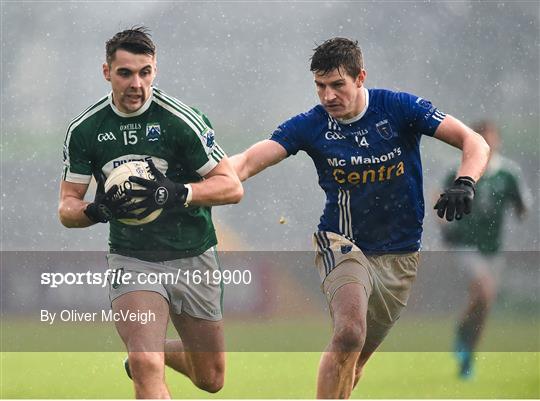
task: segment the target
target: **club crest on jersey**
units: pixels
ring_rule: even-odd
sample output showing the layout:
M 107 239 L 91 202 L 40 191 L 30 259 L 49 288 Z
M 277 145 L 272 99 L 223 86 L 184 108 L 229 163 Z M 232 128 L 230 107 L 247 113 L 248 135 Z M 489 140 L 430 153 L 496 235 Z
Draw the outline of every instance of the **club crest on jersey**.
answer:
M 352 251 L 352 245 L 342 245 L 341 248 L 341 252 L 342 254 L 346 254 Z
M 211 130 L 209 130 L 203 134 L 203 136 L 206 142 L 206 146 L 207 148 L 211 148 L 214 146 L 215 140 L 214 131 L 210 129 Z
M 382 138 L 387 140 L 391 139 L 394 135 L 390 124 L 388 120 L 386 119 L 376 123 L 376 127 L 377 131 Z
M 147 123 L 146 128 L 146 137 L 148 141 L 158 141 L 161 134 L 160 125 L 159 123 Z

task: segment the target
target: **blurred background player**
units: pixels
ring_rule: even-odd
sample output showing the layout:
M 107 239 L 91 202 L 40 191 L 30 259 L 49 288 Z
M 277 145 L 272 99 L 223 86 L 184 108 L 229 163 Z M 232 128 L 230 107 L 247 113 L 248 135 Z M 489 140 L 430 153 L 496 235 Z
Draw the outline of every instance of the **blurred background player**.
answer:
M 472 373 L 473 353 L 478 343 L 485 325 L 487 315 L 496 298 L 499 276 L 506 260 L 501 253 L 504 220 L 509 208 L 515 210 L 517 218 L 523 219 L 530 204 L 531 197 L 528 189 L 522 180 L 519 167 L 512 161 L 499 154 L 500 139 L 497 127 L 492 121 L 484 120 L 474 124 L 473 129 L 482 135 L 491 148 L 491 152 L 488 166 L 481 180 L 477 184 L 474 202 L 474 213 L 467 219 L 451 224 L 444 224 L 442 228 L 444 241 L 453 248 L 461 250 L 457 255 L 459 266 L 469 281 L 468 304 L 458 325 L 455 348 L 459 364 L 459 377 L 468 378 Z M 447 177 L 447 182 L 452 182 L 455 177 L 455 171 Z
M 313 159 L 326 200 L 324 211 L 313 239 L 317 254 L 316 263 L 333 322 L 333 335 L 318 365 L 317 398 L 348 398 L 360 378 L 365 365 L 399 317 L 408 300 L 412 284 L 416 276 L 424 213 L 424 205 L 419 143 L 423 135 L 432 136 L 462 150 L 463 155 L 458 177 L 441 196 L 436 205 L 438 216 L 452 220 L 470 212 L 475 183 L 482 175 L 488 160 L 488 146 L 482 138 L 454 117 L 446 115 L 425 99 L 408 93 L 366 88 L 362 54 L 357 42 L 344 38 L 332 38 L 315 48 L 310 66 L 320 103 L 309 111 L 295 116 L 279 126 L 268 139 L 258 142 L 242 153 L 231 157 L 231 161 L 242 181 L 302 150 Z
M 115 321 L 116 328 L 128 351 L 127 373 L 133 380 L 137 398 L 171 398 L 165 380 L 164 363 L 186 375 L 200 388 L 209 392 L 219 391 L 223 387 L 225 364 L 222 311 L 222 289 L 220 283 L 205 282 L 195 285 L 185 273 L 196 271 L 202 274 L 219 270 L 215 247 L 217 240 L 212 222 L 210 206 L 239 202 L 243 194 L 242 187 L 225 154 L 216 142 L 210 122 L 203 114 L 152 86 L 157 71 L 155 47 L 145 27 L 136 27 L 118 33 L 106 43 L 106 61 L 103 65 L 103 76 L 111 85 L 112 91 L 78 116 L 69 125 L 64 145 L 64 170 L 61 185 L 59 213 L 62 224 L 70 228 L 87 227 L 97 223 L 110 223 L 108 264 L 111 270 L 132 274 L 128 283 L 109 282 L 109 296 L 114 314 L 136 311 L 153 312 L 156 319 L 148 323 L 126 320 Z M 115 167 L 131 160 L 147 161 L 156 180 L 150 181 L 137 177 L 129 179 L 145 188 L 127 193 L 129 197 L 142 196 L 144 200 L 134 206 L 114 199 L 115 187 L 104 193 L 103 181 Z M 158 209 L 164 210 L 156 220 L 144 225 L 127 225 L 117 220 L 131 216 L 141 206 L 146 209 L 135 218 L 142 218 Z M 179 281 L 161 283 L 154 280 L 134 280 L 137 276 L 171 272 Z M 99 183 L 94 202 L 83 201 L 93 174 Z M 169 316 L 182 340 L 165 341 Z

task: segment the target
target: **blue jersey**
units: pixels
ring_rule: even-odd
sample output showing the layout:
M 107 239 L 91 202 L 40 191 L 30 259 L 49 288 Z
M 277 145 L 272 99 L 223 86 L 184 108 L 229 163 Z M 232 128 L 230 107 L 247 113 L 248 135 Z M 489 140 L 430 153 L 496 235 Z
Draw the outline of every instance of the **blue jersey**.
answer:
M 317 229 L 337 233 L 348 238 L 366 253 L 408 252 L 418 250 L 420 246 L 424 209 L 422 169 L 419 147 L 421 134 L 432 136 L 445 116 L 427 100 L 407 93 L 376 89 L 365 90 L 366 98 L 366 107 L 360 116 L 348 121 L 339 121 L 329 115 L 321 105 L 287 120 L 275 130 L 270 138 L 283 146 L 290 156 L 303 149 L 313 160 L 319 177 L 319 184 L 326 194 L 326 204 Z

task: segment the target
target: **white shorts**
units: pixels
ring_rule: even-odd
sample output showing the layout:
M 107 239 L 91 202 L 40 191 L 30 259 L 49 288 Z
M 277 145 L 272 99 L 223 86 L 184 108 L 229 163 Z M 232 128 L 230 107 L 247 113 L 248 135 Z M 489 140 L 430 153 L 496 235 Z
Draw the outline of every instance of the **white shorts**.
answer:
M 170 310 L 176 314 L 180 314 L 184 312 L 193 317 L 214 321 L 222 320 L 223 289 L 222 282 L 214 282 L 212 273 L 216 270 L 220 270 L 217 254 L 214 246 L 199 256 L 159 262 L 151 262 L 117 254 L 107 254 L 109 268 L 114 271 L 118 271 L 124 278 L 125 283 L 117 279 L 109 280 L 109 296 L 111 303 L 120 296 L 133 291 L 151 291 L 159 293 L 168 301 Z
M 493 277 L 498 283 L 505 265 L 505 258 L 501 253 L 489 254 L 483 254 L 475 250 L 465 248 L 461 248 L 451 254 L 456 255 L 456 267 L 459 273 L 463 274 L 468 280 L 472 280 L 487 276 Z

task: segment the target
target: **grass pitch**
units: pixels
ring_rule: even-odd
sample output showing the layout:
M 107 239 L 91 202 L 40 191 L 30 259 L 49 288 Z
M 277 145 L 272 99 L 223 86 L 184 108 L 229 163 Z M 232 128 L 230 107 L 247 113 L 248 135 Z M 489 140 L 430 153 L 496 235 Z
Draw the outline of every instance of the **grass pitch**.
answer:
M 491 319 L 482 342 L 484 351 L 476 354 L 475 373 L 469 381 L 462 381 L 457 378 L 457 366 L 452 353 L 448 352 L 453 339 L 454 319 L 430 319 L 402 321 L 392 330 L 381 351 L 376 353 L 368 363 L 363 377 L 351 398 L 447 398 L 500 398 L 540 398 L 540 339 L 538 322 L 531 318 L 516 320 L 505 318 Z M 45 325 L 22 319 L 2 320 L 2 350 L 20 352 L 1 352 L 0 357 L 0 398 L 51 398 L 55 399 L 74 398 L 96 399 L 133 398 L 132 383 L 125 374 L 122 361 L 126 353 L 117 351 L 123 349 L 112 325 Z M 326 321 L 310 321 L 258 323 L 227 321 L 225 325 L 228 345 L 227 363 L 224 389 L 216 394 L 209 394 L 197 389 L 182 375 L 167 368 L 167 382 L 174 398 L 258 399 L 289 398 L 315 398 L 317 368 L 321 352 L 330 336 L 330 323 Z M 55 352 L 63 349 L 72 350 L 85 343 L 94 346 L 86 350 L 102 352 Z M 532 352 L 487 352 L 486 350 L 508 351 L 512 349 L 528 350 Z M 46 349 L 54 352 L 21 352 Z M 409 352 L 389 352 L 402 349 Z M 101 349 L 94 344 L 102 344 Z
M 457 379 L 455 363 L 450 353 L 435 352 L 413 353 L 380 352 L 367 365 L 364 377 L 351 397 L 356 398 L 540 398 L 540 353 L 510 353 L 484 352 L 477 355 L 476 372 L 472 379 L 464 382 Z M 122 365 L 123 353 L 104 352 L 20 353 L 9 352 L 1 354 L 1 398 L 133 398 L 132 382 L 126 376 Z M 315 397 L 316 370 L 320 353 L 310 352 L 236 352 L 228 354 L 225 389 L 216 394 L 209 394 L 197 389 L 183 376 L 167 368 L 167 382 L 174 398 L 230 398 L 234 399 L 257 398 L 311 398 Z

